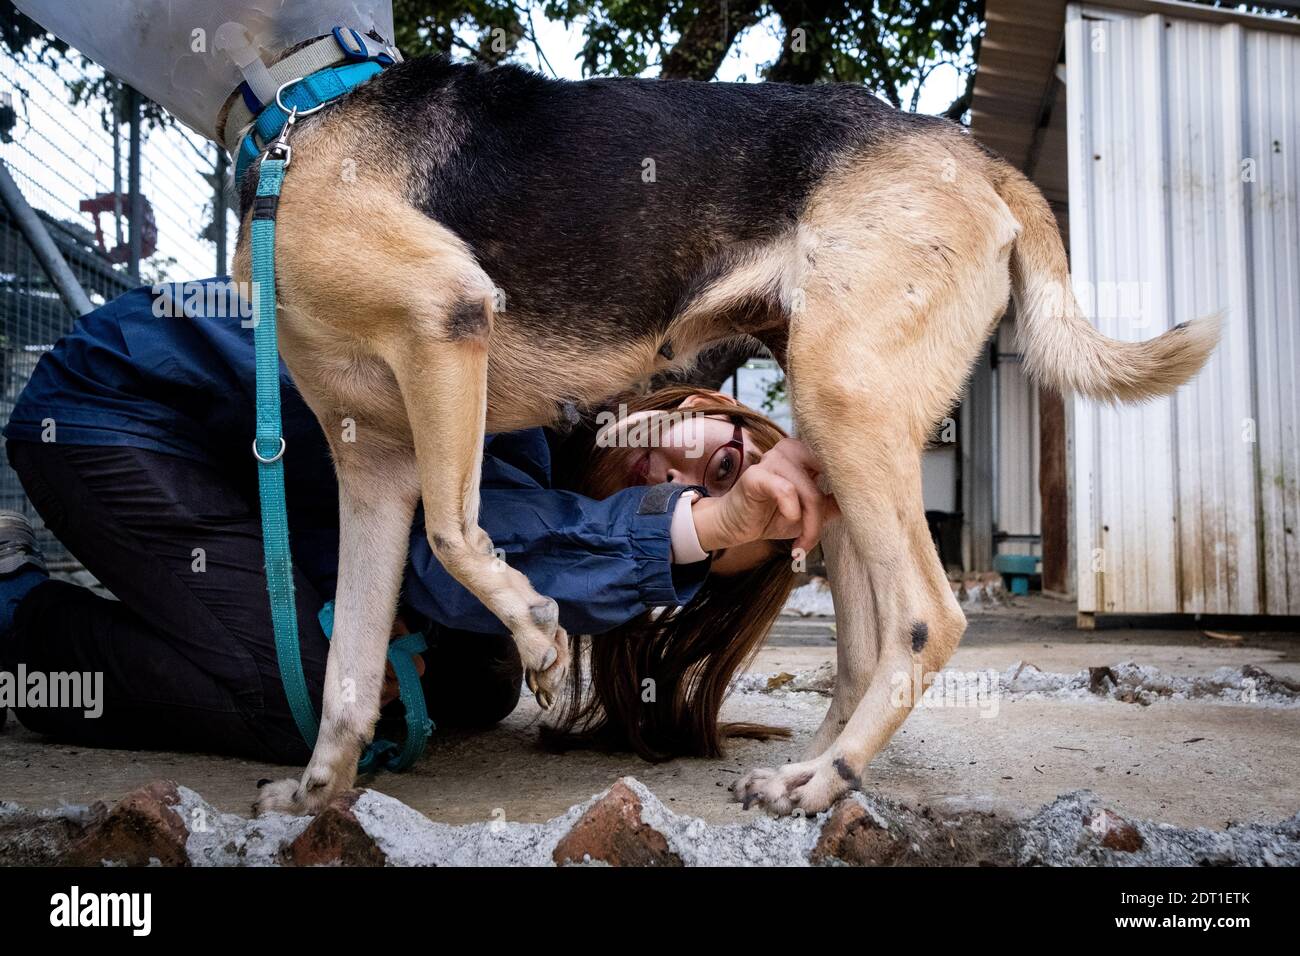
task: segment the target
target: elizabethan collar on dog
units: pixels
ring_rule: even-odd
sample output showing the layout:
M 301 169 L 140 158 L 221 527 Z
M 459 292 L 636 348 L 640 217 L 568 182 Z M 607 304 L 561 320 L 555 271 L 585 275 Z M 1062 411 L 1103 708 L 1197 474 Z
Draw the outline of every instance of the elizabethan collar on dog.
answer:
M 209 138 L 221 142 L 220 111 L 233 92 L 244 83 L 258 105 L 251 113 L 272 102 L 277 88 L 287 80 L 307 75 L 337 62 L 304 63 L 294 76 L 282 77 L 278 83 L 266 64 L 285 51 L 307 40 L 328 35 L 340 23 L 351 29 L 345 35 L 349 43 L 372 32 L 386 38 L 393 37 L 391 0 L 315 0 L 287 3 L 282 0 L 97 0 L 93 3 L 71 3 L 66 0 L 16 0 L 20 10 L 107 70 L 177 116 L 182 122 Z M 240 128 L 227 124 L 231 136 Z

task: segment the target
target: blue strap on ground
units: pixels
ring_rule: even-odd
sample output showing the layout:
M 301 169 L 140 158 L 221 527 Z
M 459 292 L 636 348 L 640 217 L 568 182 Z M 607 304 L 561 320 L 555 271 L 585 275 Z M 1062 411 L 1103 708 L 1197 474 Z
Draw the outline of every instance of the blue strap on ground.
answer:
M 261 165 L 251 225 L 251 244 L 256 383 L 256 434 L 254 446 L 258 463 L 259 496 L 267 580 L 278 665 L 289 706 L 298 729 L 309 746 L 315 745 L 319 727 L 308 692 L 300 654 L 284 483 L 278 347 L 276 337 L 276 292 L 274 264 L 276 213 L 284 172 L 284 161 L 267 158 Z
M 423 753 L 435 725 L 428 715 L 422 685 L 413 658 L 413 654 L 422 653 L 428 648 L 423 634 L 411 633 L 390 642 L 387 655 L 397 677 L 399 688 L 399 698 L 404 706 L 407 731 L 405 740 L 401 746 L 392 741 L 376 738 L 366 749 L 358 765 L 358 772 L 365 773 L 379 769 L 380 765 L 395 773 L 409 768 Z M 332 637 L 334 606 L 332 600 L 322 607 L 318 619 L 327 638 Z

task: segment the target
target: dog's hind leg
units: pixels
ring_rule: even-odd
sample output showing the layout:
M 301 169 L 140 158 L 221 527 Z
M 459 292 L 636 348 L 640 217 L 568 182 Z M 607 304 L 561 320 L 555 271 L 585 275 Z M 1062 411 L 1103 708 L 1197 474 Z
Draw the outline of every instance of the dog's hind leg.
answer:
M 837 633 L 845 636 L 867 634 L 875 611 L 870 589 L 851 586 L 852 582 L 868 580 L 867 567 L 856 547 L 844 521 L 829 524 L 821 542 L 831 582 L 845 582 L 847 586 L 832 589 Z M 807 758 L 816 757 L 825 751 L 844 728 L 863 695 L 878 664 L 876 656 L 879 649 L 874 641 L 851 640 L 843 638 L 836 640 L 836 673 L 832 702 L 806 753 Z
M 1008 258 L 1018 225 L 984 177 L 959 165 L 954 180 L 943 176 L 945 152 L 923 142 L 913 153 L 873 164 L 868 176 L 847 175 L 816 198 L 807 222 L 818 238 L 814 269 L 804 280 L 804 307 L 790 321 L 788 372 L 800 434 L 818 454 L 843 514 L 829 550 L 837 612 L 840 673 L 833 705 L 815 739 L 810 759 L 774 770 L 755 770 L 736 784 L 735 798 L 779 813 L 820 811 L 859 783 L 867 766 L 918 703 L 920 676 L 939 672 L 964 634 L 965 622 L 928 533 L 921 493 L 921 455 L 931 428 L 956 399 L 973 359 L 1008 300 Z
M 966 622 L 952 594 L 929 536 L 921 500 L 920 447 L 902 428 L 863 425 L 856 414 L 829 416 L 813 428 L 800 420 L 804 435 L 835 433 L 843 454 L 822 456 L 843 514 L 838 559 L 831 570 L 838 611 L 852 605 L 849 613 L 837 621 L 837 643 L 848 646 L 839 653 L 840 660 L 851 659 L 857 666 L 838 676 L 835 699 L 814 745 L 818 752 L 807 761 L 784 766 L 778 771 L 755 770 L 737 785 L 736 796 L 747 804 L 756 800 L 777 813 L 821 811 L 848 789 L 856 788 L 870 760 L 884 746 L 915 706 L 916 675 L 938 673 L 959 642 Z M 818 448 L 830 448 L 830 443 L 814 442 Z M 845 548 L 853 554 L 844 561 Z

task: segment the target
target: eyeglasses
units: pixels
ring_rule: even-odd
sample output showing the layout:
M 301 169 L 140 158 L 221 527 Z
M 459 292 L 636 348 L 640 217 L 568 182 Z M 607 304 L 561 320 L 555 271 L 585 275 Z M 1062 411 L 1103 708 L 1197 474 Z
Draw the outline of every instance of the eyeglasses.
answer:
M 717 448 L 706 465 L 704 473 L 704 485 L 710 496 L 715 497 L 721 496 L 732 488 L 745 468 L 745 449 L 742 419 L 738 416 L 730 416 L 735 427 L 731 440 Z

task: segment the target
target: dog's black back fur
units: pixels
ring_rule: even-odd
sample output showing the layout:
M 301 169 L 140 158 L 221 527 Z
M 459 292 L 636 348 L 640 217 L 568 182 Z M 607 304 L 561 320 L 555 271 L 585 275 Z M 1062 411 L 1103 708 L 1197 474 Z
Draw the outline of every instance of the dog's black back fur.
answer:
M 407 190 L 413 204 L 466 241 L 487 273 L 504 292 L 511 322 L 524 322 L 544 336 L 614 343 L 657 334 L 740 246 L 775 237 L 795 223 L 813 187 L 839 160 L 865 152 L 893 136 L 939 120 L 896 111 L 859 86 L 719 83 L 630 79 L 552 80 L 513 66 L 487 69 L 436 57 L 414 59 L 389 69 L 348 97 L 386 126 L 383 148 L 405 150 L 415 175 Z M 644 181 L 645 160 L 654 160 L 654 182 Z

